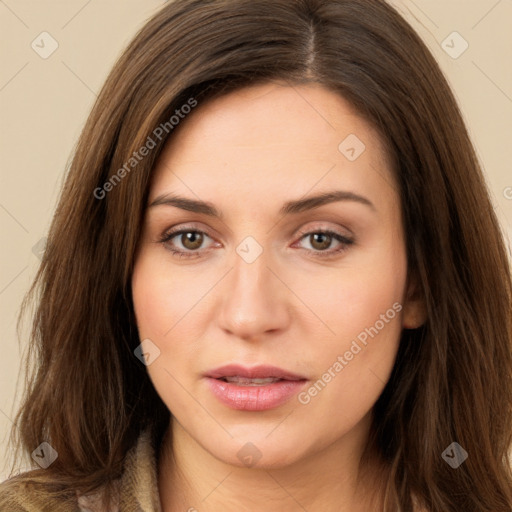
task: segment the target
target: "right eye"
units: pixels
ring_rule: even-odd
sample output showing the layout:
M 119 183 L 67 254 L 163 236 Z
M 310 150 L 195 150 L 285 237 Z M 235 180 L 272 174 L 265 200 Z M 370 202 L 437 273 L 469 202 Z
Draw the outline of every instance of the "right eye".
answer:
M 192 258 L 199 257 L 202 251 L 198 251 L 203 244 L 206 238 L 210 238 L 205 232 L 194 228 L 181 228 L 165 232 L 159 241 L 169 251 L 180 258 Z

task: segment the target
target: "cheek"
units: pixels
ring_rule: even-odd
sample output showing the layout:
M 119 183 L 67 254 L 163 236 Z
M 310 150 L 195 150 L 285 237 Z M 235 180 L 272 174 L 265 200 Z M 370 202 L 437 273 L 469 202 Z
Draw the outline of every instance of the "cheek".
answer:
M 132 295 L 138 331 L 140 340 L 150 339 L 158 348 L 160 354 L 147 367 L 147 371 L 156 391 L 169 408 L 172 403 L 173 410 L 190 407 L 188 395 L 183 393 L 183 389 L 179 383 L 183 381 L 183 376 L 191 373 L 194 369 L 189 367 L 194 358 L 189 356 L 193 332 L 187 332 L 187 317 L 193 306 L 200 298 L 200 291 L 178 272 L 169 272 L 170 262 L 164 258 L 159 258 L 149 251 L 142 250 L 136 261 L 132 277 Z M 176 343 L 179 338 L 184 343 Z
M 360 333 L 364 342 L 364 333 L 376 324 L 382 338 L 397 339 L 401 330 L 401 311 L 407 273 L 405 253 L 397 248 L 393 251 L 377 251 L 369 257 L 354 258 L 358 264 L 348 264 L 344 267 L 318 270 L 314 273 L 296 272 L 293 278 L 294 290 L 299 297 L 303 297 L 308 307 L 324 325 L 320 331 L 324 338 L 323 348 L 328 346 L 337 351 L 344 350 Z
M 208 279 L 199 280 L 197 274 L 176 271 L 171 271 L 173 263 L 166 254 L 157 255 L 149 250 L 143 250 L 137 258 L 132 277 L 132 295 L 140 338 L 153 337 L 164 342 L 172 337 L 173 331 L 184 328 L 182 322 L 191 311 L 204 294 Z
M 340 279 L 318 275 L 313 288 L 310 280 L 298 281 L 296 285 L 302 287 L 303 295 L 307 292 L 311 309 L 317 313 L 329 330 L 323 329 L 324 336 L 316 335 L 316 343 L 304 343 L 302 353 L 305 360 L 314 361 L 316 379 L 298 399 L 311 411 L 319 414 L 327 410 L 339 424 L 355 423 L 370 410 L 384 388 L 390 376 L 398 349 L 402 328 L 402 304 L 407 274 L 405 252 L 397 250 L 384 253 L 355 267 L 337 270 Z

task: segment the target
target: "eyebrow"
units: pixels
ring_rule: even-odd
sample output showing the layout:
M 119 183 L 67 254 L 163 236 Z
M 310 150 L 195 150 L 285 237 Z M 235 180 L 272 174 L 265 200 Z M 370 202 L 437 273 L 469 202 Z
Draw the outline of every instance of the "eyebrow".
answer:
M 376 212 L 376 209 L 372 202 L 363 196 L 347 191 L 335 190 L 304 198 L 287 202 L 283 206 L 279 211 L 280 215 L 297 214 L 323 206 L 330 203 L 344 201 L 356 202 L 367 206 Z M 184 210 L 202 214 L 216 218 L 223 219 L 223 214 L 211 203 L 187 198 L 172 194 L 164 194 L 159 196 L 149 204 L 149 208 L 162 205 L 173 206 Z

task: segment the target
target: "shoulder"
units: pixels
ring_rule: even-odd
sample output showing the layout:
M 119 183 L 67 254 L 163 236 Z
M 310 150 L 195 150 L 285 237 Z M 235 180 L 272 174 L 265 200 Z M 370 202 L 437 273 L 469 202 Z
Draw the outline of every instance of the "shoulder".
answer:
M 0 483 L 0 512 L 100 512 L 104 510 L 101 505 L 104 490 L 102 487 L 90 495 L 82 495 L 77 492 L 56 493 L 52 495 L 42 483 L 37 483 L 37 478 L 31 478 L 32 471 L 27 471 Z M 114 495 L 107 512 L 117 512 L 121 510 L 132 510 L 138 507 L 151 512 L 161 512 L 157 481 L 156 458 L 156 451 L 149 431 L 145 431 L 140 436 L 136 444 L 126 453 L 124 472 L 119 479 L 115 481 L 113 487 Z
M 39 486 L 29 480 L 30 471 L 11 478 L 0 483 L 0 511 L 19 512 L 44 512 L 48 511 L 63 512 L 69 512 L 74 509 L 69 507 L 75 504 L 75 510 L 77 510 L 77 500 L 70 500 L 69 496 L 58 498 L 52 497 Z
M 0 512 L 8 512 L 105 512 L 101 500 L 103 493 L 101 489 L 93 494 L 87 495 L 81 495 L 77 492 L 69 492 L 64 495 L 57 496 L 47 491 L 43 485 L 38 485 L 30 481 L 30 472 L 26 472 L 0 483 Z M 108 508 L 108 512 L 118 512 L 117 504 Z

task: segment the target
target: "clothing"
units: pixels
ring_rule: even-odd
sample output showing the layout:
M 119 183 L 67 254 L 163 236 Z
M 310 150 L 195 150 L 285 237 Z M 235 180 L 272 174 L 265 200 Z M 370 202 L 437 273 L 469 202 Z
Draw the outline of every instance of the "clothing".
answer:
M 108 512 L 162 512 L 158 489 L 156 454 L 151 441 L 150 431 L 148 430 L 141 434 L 135 446 L 127 453 L 124 470 L 120 479 L 116 482 L 119 487 L 120 503 L 112 504 Z M 98 507 L 98 497 L 102 490 L 91 496 L 77 496 L 76 503 L 65 505 L 61 502 L 49 499 L 31 492 L 26 486 L 16 484 L 16 477 L 15 477 L 0 484 L 0 512 L 106 512 Z

